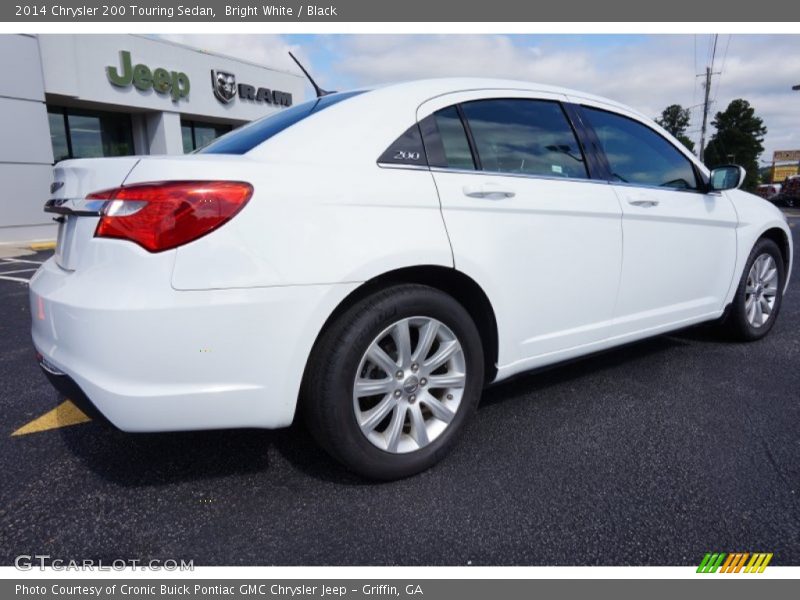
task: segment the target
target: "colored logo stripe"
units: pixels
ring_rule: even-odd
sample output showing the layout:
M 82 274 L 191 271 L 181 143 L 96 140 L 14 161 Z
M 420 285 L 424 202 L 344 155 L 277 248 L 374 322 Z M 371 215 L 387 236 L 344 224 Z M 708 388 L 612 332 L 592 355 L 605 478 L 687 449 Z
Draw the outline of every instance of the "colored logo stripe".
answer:
M 720 570 L 721 573 L 730 573 L 739 572 L 750 555 L 749 553 L 733 553 L 728 555 L 727 559 Z
M 706 553 L 697 570 L 698 573 L 714 573 L 719 567 L 722 562 L 726 557 L 726 553 Z
M 760 553 L 758 554 L 754 554 L 744 571 L 746 573 L 763 573 L 773 556 L 773 553 Z
M 696 572 L 701 573 L 716 573 L 718 569 L 720 573 L 763 573 L 773 556 L 773 553 L 745 553 L 706 553 Z

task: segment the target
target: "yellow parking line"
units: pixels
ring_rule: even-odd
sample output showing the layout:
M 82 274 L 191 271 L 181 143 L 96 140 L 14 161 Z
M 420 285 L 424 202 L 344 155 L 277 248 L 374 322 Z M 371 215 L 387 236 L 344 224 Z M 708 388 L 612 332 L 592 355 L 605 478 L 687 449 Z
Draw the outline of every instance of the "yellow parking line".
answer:
M 74 404 L 70 400 L 66 400 L 60 405 L 23 426 L 13 432 L 11 436 L 19 436 L 88 422 L 92 420 Z
M 48 241 L 34 242 L 29 244 L 29 249 L 36 251 L 50 250 L 55 249 L 56 243 L 53 239 L 53 241 Z

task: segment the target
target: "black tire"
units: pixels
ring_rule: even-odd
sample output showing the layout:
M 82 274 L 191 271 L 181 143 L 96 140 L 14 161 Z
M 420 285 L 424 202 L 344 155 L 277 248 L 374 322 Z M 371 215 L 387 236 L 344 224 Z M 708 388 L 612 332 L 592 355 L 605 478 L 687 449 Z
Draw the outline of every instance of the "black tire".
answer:
M 727 314 L 720 326 L 723 334 L 732 340 L 749 342 L 761 339 L 767 335 L 774 325 L 780 311 L 785 280 L 785 267 L 782 255 L 776 243 L 768 238 L 761 238 L 757 242 L 751 252 L 745 265 L 742 276 Z M 767 321 L 759 327 L 752 325 L 747 318 L 746 299 L 746 288 L 748 275 L 755 261 L 764 254 L 768 254 L 775 262 L 777 269 L 777 291 L 773 308 Z
M 319 444 L 348 468 L 365 477 L 381 480 L 393 480 L 410 476 L 427 469 L 442 459 L 451 450 L 477 406 L 483 388 L 484 360 L 480 335 L 468 312 L 452 297 L 434 288 L 413 284 L 402 284 L 389 287 L 360 300 L 341 314 L 324 331 L 315 345 L 305 374 L 301 396 L 301 406 L 310 431 Z M 466 377 L 460 402 L 453 418 L 443 431 L 426 446 L 406 453 L 391 453 L 374 445 L 361 430 L 357 420 L 353 397 L 355 378 L 363 356 L 377 336 L 398 321 L 413 317 L 433 318 L 447 326 L 462 346 Z

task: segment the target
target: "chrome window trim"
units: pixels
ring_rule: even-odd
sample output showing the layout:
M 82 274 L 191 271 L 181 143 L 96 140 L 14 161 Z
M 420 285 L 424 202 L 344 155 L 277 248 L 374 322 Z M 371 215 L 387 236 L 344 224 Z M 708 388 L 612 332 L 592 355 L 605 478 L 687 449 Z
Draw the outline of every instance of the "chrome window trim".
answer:
M 701 189 L 681 188 L 674 188 L 663 186 L 658 186 L 649 184 L 645 184 L 608 180 L 611 184 L 624 187 L 631 187 L 667 191 L 701 194 L 704 195 L 709 193 Z
M 610 182 L 604 179 L 562 177 L 517 173 L 503 172 L 482 170 L 424 166 L 420 165 L 408 165 L 381 163 L 376 164 L 381 168 L 413 170 L 423 170 L 432 172 L 491 176 L 501 176 L 540 180 L 609 184 Z
M 376 162 L 377 166 L 381 168 L 395 169 L 414 170 L 422 170 L 426 171 L 430 170 L 430 167 L 426 165 L 414 165 L 408 164 L 394 163 Z
M 516 173 L 468 169 L 463 169 L 440 167 L 432 167 L 420 165 L 411 165 L 380 163 L 376 163 L 378 167 L 392 169 L 436 172 L 441 173 L 450 173 L 472 175 L 499 176 L 552 181 L 563 181 L 579 183 L 595 183 L 637 188 L 705 195 L 722 195 L 717 191 L 705 191 L 701 189 L 687 189 L 673 188 L 643 184 L 621 182 L 597 178 L 589 178 L 561 177 Z

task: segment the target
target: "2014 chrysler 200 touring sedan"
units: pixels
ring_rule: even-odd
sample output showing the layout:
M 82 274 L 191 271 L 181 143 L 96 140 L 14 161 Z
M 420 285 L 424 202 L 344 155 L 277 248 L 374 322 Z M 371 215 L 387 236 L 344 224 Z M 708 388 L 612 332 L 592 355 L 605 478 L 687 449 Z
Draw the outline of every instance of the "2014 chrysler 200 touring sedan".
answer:
M 710 172 L 670 135 L 642 115 L 615 102 L 574 91 L 523 82 L 443 78 L 322 96 L 242 127 L 189 156 L 157 156 L 71 160 L 56 164 L 52 198 L 45 206 L 60 221 L 57 250 L 30 281 L 33 339 L 42 367 L 56 384 L 84 395 L 113 424 L 126 431 L 288 426 L 301 410 L 315 438 L 336 458 L 365 476 L 388 479 L 414 474 L 443 458 L 474 411 L 484 385 L 524 371 L 705 321 L 719 320 L 734 338 L 753 341 L 767 334 L 777 319 L 792 260 L 791 233 L 780 211 L 764 200 L 739 190 L 744 171 L 734 165 Z

